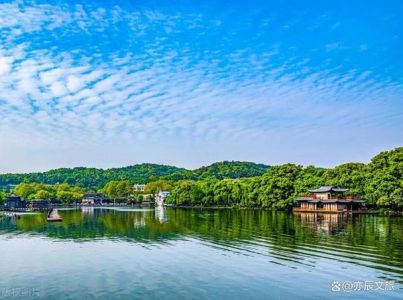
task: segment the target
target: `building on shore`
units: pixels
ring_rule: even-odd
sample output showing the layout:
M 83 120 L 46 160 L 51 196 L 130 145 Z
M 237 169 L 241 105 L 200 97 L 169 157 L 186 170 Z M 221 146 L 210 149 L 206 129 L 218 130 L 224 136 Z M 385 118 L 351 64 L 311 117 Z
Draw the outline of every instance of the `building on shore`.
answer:
M 106 203 L 107 202 L 109 203 L 103 194 L 97 193 L 88 193 L 84 195 L 82 199 L 81 204 L 88 205 L 102 205 Z
M 59 206 L 63 205 L 63 202 L 61 200 L 57 199 L 53 198 L 55 199 L 51 199 L 49 203 L 51 207 Z
M 133 191 L 136 192 L 144 192 L 146 187 L 146 185 L 144 184 L 134 184 L 133 187 Z
M 26 208 L 26 202 L 20 197 L 16 195 L 13 194 L 9 196 L 8 197 L 5 203 L 5 208 L 9 209 L 13 209 Z
M 39 199 L 33 199 L 28 203 L 28 207 L 32 209 L 45 209 L 49 207 L 50 201 L 43 200 Z
M 349 190 L 344 188 L 339 188 L 332 186 L 323 186 L 317 189 L 310 190 L 311 194 L 295 198 L 297 202 L 293 210 L 295 212 L 315 212 L 338 213 L 359 212 L 364 205 L 365 201 L 359 199 L 355 196 L 344 196 L 344 193 Z

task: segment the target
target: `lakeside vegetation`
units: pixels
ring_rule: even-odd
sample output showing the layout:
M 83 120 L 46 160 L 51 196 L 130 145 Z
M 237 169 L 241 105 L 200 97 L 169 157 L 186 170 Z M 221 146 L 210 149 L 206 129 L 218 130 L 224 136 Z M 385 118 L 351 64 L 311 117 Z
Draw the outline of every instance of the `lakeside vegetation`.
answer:
M 251 178 L 192 181 L 181 181 L 175 184 L 166 202 L 177 205 L 228 206 L 257 207 L 279 209 L 286 209 L 292 207 L 296 196 L 306 193 L 310 189 L 325 185 L 333 185 L 348 188 L 347 195 L 356 195 L 367 202 L 368 206 L 398 210 L 403 210 L 403 146 L 390 151 L 385 151 L 373 157 L 369 164 L 357 163 L 346 163 L 330 169 L 319 168 L 312 166 L 303 167 L 298 165 L 288 164 L 273 167 L 262 176 Z
M 85 192 L 100 192 L 112 199 L 125 199 L 128 203 L 139 202 L 143 199 L 143 193 L 133 192 L 132 183 L 147 183 L 145 194 L 154 194 L 161 190 L 167 190 L 171 192 L 166 203 L 182 206 L 197 206 L 254 207 L 284 210 L 292 207 L 296 196 L 306 193 L 309 189 L 313 189 L 323 185 L 331 185 L 349 188 L 347 195 L 357 195 L 371 207 L 399 210 L 403 210 L 403 146 L 393 150 L 383 152 L 373 157 L 369 164 L 359 163 L 346 163 L 333 168 L 320 168 L 313 166 L 303 167 L 299 165 L 291 164 L 270 167 L 263 165 L 241 162 L 224 162 L 218 163 L 192 171 L 173 167 L 149 164 L 145 164 L 124 168 L 104 170 L 82 168 L 53 170 L 48 172 L 16 175 L 9 174 L 0 176 L 0 182 L 10 179 L 20 178 L 22 182 L 12 191 L 25 199 L 42 199 L 47 200 L 56 198 L 66 203 L 70 203 L 81 198 Z M 100 183 L 96 182 L 97 174 L 103 174 Z M 0 201 L 5 199 L 6 195 L 3 191 L 0 195 Z M 39 182 L 29 182 L 39 178 L 44 180 Z
M 72 186 L 66 183 L 59 184 L 53 185 L 49 185 L 41 183 L 20 183 L 13 191 L 16 195 L 20 196 L 24 199 L 29 200 L 39 199 L 49 201 L 53 199 L 57 199 L 65 203 L 71 203 L 82 198 L 84 194 L 84 189 L 78 186 Z

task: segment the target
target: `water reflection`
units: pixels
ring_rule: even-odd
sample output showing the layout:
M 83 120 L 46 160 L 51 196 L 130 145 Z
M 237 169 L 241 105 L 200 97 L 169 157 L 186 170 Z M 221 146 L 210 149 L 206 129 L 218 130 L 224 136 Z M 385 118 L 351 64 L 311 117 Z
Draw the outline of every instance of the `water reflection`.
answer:
M 300 221 L 303 226 L 309 226 L 316 230 L 320 232 L 322 231 L 327 233 L 336 234 L 342 233 L 348 222 L 348 218 L 353 217 L 350 215 L 331 213 L 296 213 L 296 218 Z
M 345 216 L 334 214 L 300 214 L 296 215 L 285 213 L 254 210 L 187 210 L 162 208 L 154 210 L 121 210 L 86 208 L 79 210 L 61 210 L 60 214 L 64 221 L 60 223 L 47 223 L 45 214 L 26 215 L 19 218 L 4 218 L 0 220 L 0 233 L 12 235 L 19 234 L 39 235 L 51 238 L 84 242 L 96 239 L 117 239 L 139 243 L 158 244 L 184 240 L 195 239 L 211 248 L 247 255 L 265 256 L 270 262 L 293 268 L 303 267 L 308 268 L 315 267 L 319 260 L 323 259 L 366 267 L 377 270 L 382 278 L 403 282 L 403 222 L 402 218 L 392 218 L 369 215 Z
M 167 221 L 166 210 L 166 208 L 164 207 L 159 206 L 155 208 L 155 212 L 156 218 L 160 223 L 163 223 Z

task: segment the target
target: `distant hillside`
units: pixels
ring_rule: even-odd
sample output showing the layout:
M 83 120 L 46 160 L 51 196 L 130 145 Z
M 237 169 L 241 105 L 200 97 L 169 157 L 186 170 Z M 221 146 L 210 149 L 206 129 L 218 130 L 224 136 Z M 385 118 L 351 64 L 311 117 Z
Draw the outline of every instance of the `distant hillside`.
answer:
M 172 174 L 161 177 L 164 179 L 170 180 L 197 179 L 220 179 L 229 178 L 236 179 L 234 178 L 253 177 L 262 175 L 271 167 L 263 164 L 258 164 L 250 162 L 230 161 L 225 161 L 223 162 L 217 162 L 210 165 L 206 166 L 193 170 L 189 170 L 183 169 Z
M 62 168 L 40 173 L 14 174 L 6 174 L 0 175 L 0 186 L 5 186 L 9 184 L 17 184 L 21 182 L 37 182 L 49 184 L 62 183 L 68 183 L 72 185 L 78 185 L 87 188 L 97 188 L 101 187 L 111 180 L 127 180 L 138 183 L 145 183 L 161 177 L 185 170 L 177 167 L 154 164 L 140 164 L 121 168 L 102 169 L 78 167 L 79 168 Z
M 108 181 L 115 180 L 127 180 L 134 183 L 146 183 L 158 179 L 178 180 L 183 179 L 201 179 L 214 178 L 218 179 L 229 178 L 252 177 L 261 175 L 266 172 L 269 167 L 265 165 L 246 162 L 230 162 L 226 161 L 217 163 L 194 170 L 189 170 L 172 166 L 145 163 L 121 168 L 102 169 L 81 167 L 75 168 L 63 168 L 51 170 L 46 172 L 19 174 L 4 174 L 0 175 L 0 187 L 6 187 L 11 184 L 17 184 L 21 182 L 38 182 L 47 184 L 66 183 L 73 185 L 78 185 L 87 188 L 92 188 L 96 189 L 105 185 Z
M 220 162 L 214 163 L 212 165 L 203 167 L 196 170 L 194 172 L 199 179 L 204 179 L 215 178 L 217 179 L 232 178 L 253 177 L 263 175 L 269 168 L 269 166 L 262 164 L 257 164 L 249 162 L 229 161 Z

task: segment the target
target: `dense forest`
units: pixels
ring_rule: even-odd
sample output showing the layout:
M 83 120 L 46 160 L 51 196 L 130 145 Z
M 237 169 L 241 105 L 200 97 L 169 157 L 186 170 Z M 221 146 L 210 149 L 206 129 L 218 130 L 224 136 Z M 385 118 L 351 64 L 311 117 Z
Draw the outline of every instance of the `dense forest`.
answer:
M 366 201 L 369 206 L 398 210 L 403 210 L 403 146 L 393 150 L 382 152 L 374 157 L 368 164 L 360 163 L 346 163 L 333 168 L 320 168 L 313 166 L 304 167 L 299 165 L 291 164 L 270 167 L 258 164 L 243 162 L 220 162 L 193 171 L 174 167 L 150 164 L 144 164 L 123 168 L 105 170 L 85 168 L 59 169 L 41 173 L 0 175 L 1 184 L 21 183 L 12 191 L 26 199 L 50 199 L 57 198 L 65 202 L 71 202 L 80 199 L 87 191 L 100 191 L 109 198 L 127 199 L 128 202 L 141 202 L 142 196 L 132 190 L 132 183 L 147 183 L 145 194 L 154 194 L 161 190 L 170 190 L 167 203 L 183 206 L 201 206 L 252 207 L 269 208 L 282 210 L 292 208 L 296 197 L 322 185 L 331 185 L 348 188 L 348 194 L 357 196 Z M 0 191 L 0 201 L 4 201 L 6 194 Z
M 96 190 L 102 187 L 110 181 L 124 180 L 133 183 L 148 183 L 158 179 L 175 180 L 179 180 L 190 179 L 194 180 L 201 179 L 212 179 L 235 178 L 258 176 L 264 174 L 270 166 L 248 162 L 224 161 L 194 170 L 189 170 L 172 166 L 153 164 L 140 164 L 126 167 L 106 169 L 88 168 L 81 167 L 77 168 L 62 168 L 40 173 L 14 174 L 0 174 L 0 187 L 6 188 L 9 184 L 30 183 L 34 182 L 53 185 L 63 183 L 79 186 L 83 188 Z
M 309 189 L 313 189 L 323 185 L 332 185 L 349 188 L 348 194 L 360 196 L 370 206 L 384 207 L 399 210 L 403 209 L 403 146 L 390 151 L 382 152 L 374 157 L 369 164 L 357 163 L 346 163 L 330 169 L 319 168 L 312 166 L 303 167 L 298 165 L 288 164 L 271 167 L 264 175 L 250 178 L 228 179 L 218 180 L 214 179 L 204 180 L 183 180 L 174 184 L 167 202 L 178 205 L 225 206 L 258 207 L 280 209 L 286 209 L 292 207 L 296 196 L 306 193 Z

